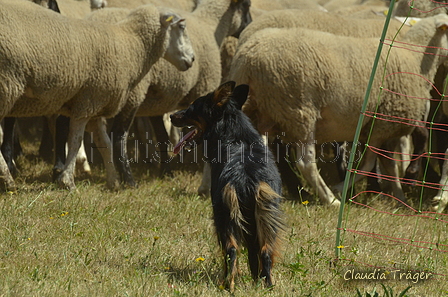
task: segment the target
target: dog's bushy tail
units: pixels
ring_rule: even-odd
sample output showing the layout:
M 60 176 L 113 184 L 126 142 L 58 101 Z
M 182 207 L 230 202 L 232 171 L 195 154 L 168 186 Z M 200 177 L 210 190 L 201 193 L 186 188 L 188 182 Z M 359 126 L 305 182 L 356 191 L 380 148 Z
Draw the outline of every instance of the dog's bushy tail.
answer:
M 256 201 L 255 217 L 257 224 L 257 234 L 260 246 L 260 247 L 274 258 L 279 256 L 281 244 L 286 225 L 284 221 L 283 214 L 279 207 L 279 204 L 281 196 L 277 193 L 265 182 L 261 182 L 257 190 Z
M 245 225 L 246 221 L 241 211 L 237 193 L 236 193 L 235 189 L 231 184 L 227 184 L 224 188 L 223 192 L 223 196 L 224 202 L 228 207 L 230 211 L 230 217 L 231 221 L 233 221 L 242 231 L 247 232 L 247 230 L 244 225 Z
M 274 257 L 278 256 L 282 239 L 282 235 L 285 230 L 285 225 L 282 212 L 279 207 L 281 196 L 277 193 L 265 182 L 261 182 L 258 187 L 255 194 L 255 206 L 254 215 L 258 240 L 261 249 L 267 252 Z M 224 187 L 223 194 L 224 203 L 229 207 L 230 213 L 230 218 L 241 231 L 248 234 L 251 233 L 246 229 L 247 222 L 243 215 L 238 196 L 234 188 L 231 184 L 228 184 Z

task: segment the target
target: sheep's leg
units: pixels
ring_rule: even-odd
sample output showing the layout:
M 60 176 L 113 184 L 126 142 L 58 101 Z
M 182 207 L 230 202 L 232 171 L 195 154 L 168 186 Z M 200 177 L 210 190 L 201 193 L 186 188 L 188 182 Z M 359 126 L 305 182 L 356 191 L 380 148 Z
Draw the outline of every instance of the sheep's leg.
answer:
M 392 180 L 388 182 L 391 184 L 392 190 L 393 193 L 396 198 L 403 202 L 407 201 L 406 200 L 399 178 L 399 169 L 397 164 L 393 158 L 390 159 L 382 156 L 379 156 L 379 160 L 382 166 L 381 167 L 382 172 L 387 176 L 389 176 Z M 389 153 L 389 157 L 393 155 Z
M 316 157 L 315 144 L 311 142 L 312 143 L 306 143 L 301 146 L 302 151 L 297 154 L 298 158 L 297 163 L 299 169 L 301 173 L 304 177 L 311 185 L 315 189 L 318 196 L 322 203 L 331 205 L 336 206 L 340 206 L 340 201 L 337 199 L 335 197 L 331 190 L 330 190 L 321 176 L 317 167 L 316 161 Z
M 41 142 L 39 148 L 39 156 L 45 161 L 49 163 L 53 162 L 53 157 L 54 141 L 52 132 L 50 129 L 49 125 L 50 125 L 49 121 L 54 119 L 45 116 L 41 116 L 43 122 L 42 131 Z
M 359 168 L 355 168 L 361 171 L 370 172 L 375 168 L 377 155 L 371 151 L 370 150 L 366 150 L 361 161 L 363 161 L 362 162 Z M 344 184 L 344 181 L 332 187 L 335 191 L 342 192 Z M 356 174 L 353 178 L 353 184 L 357 182 L 363 178 L 364 176 L 360 174 Z
M 93 133 L 94 141 L 103 159 L 104 164 L 106 171 L 106 181 L 108 189 L 118 189 L 120 184 L 118 176 L 114 166 L 112 150 L 112 145 L 109 136 L 107 135 L 105 123 L 103 118 L 98 118 L 94 120 L 95 128 L 96 133 Z
M 163 121 L 163 116 L 153 116 L 149 118 L 152 126 L 157 140 L 157 144 L 159 148 L 160 158 L 160 175 L 171 174 L 171 168 L 169 163 L 170 159 L 168 153 L 168 148 L 170 144 L 169 136 L 166 129 L 165 125 Z
M 129 130 L 132 124 L 137 107 L 129 112 L 124 112 L 124 110 L 115 116 L 113 124 L 111 128 L 111 133 L 113 136 L 113 148 L 114 152 L 113 159 L 116 166 L 122 182 L 126 184 L 131 187 L 135 187 L 136 185 L 134 178 L 133 178 L 127 151 L 127 141 L 129 133 Z
M 3 180 L 4 186 L 6 189 L 7 190 L 14 191 L 16 190 L 16 186 L 13 178 L 9 170 L 5 160 L 4 161 L 3 155 L 0 155 L 0 179 Z
M 82 142 L 86 125 L 89 119 L 87 118 L 83 118 L 81 119 L 71 119 L 69 128 L 68 141 L 68 151 L 64 168 L 57 180 L 60 186 L 67 189 L 72 190 L 76 188 L 74 181 L 74 173 L 76 162 L 76 157 Z
M 448 204 L 448 149 L 446 149 L 445 154 L 445 159 L 443 163 L 442 170 L 441 178 L 439 183 L 441 188 L 439 190 L 437 194 L 432 200 L 431 212 L 432 211 L 442 213 Z
M 86 152 L 85 150 L 84 141 L 82 141 L 81 144 L 81 146 L 78 152 L 76 159 L 76 167 L 79 174 L 91 175 L 91 169 L 88 161 Z
M 4 120 L 4 128 L 3 141 L 1 147 L 1 152 L 5 160 L 9 170 L 12 176 L 16 176 L 18 173 L 14 160 L 14 140 L 15 134 L 14 130 L 16 119 L 15 117 L 5 117 Z
M 10 190 L 12 191 L 16 189 L 15 183 L 13 178 L 8 168 L 8 166 L 2 153 L 0 153 L 0 179 L 3 183 L 6 190 Z
M 429 132 L 427 128 L 423 126 L 419 127 L 416 127 L 413 131 L 411 135 L 414 149 L 413 152 L 413 157 L 419 156 L 426 152 L 426 147 L 428 142 L 429 136 Z M 422 166 L 423 158 L 421 157 L 411 161 L 405 172 L 405 178 L 412 179 L 417 179 Z
M 203 170 L 203 174 L 202 178 L 201 183 L 198 189 L 198 194 L 202 196 L 208 196 L 210 195 L 211 181 L 211 167 L 209 163 L 205 162 L 204 165 Z
M 411 144 L 412 138 L 411 140 L 411 135 L 405 135 L 401 137 L 400 136 L 399 145 L 400 153 L 403 153 L 400 157 L 402 161 L 401 162 L 400 170 L 402 173 L 406 172 L 407 168 L 410 166 L 411 162 L 409 161 L 411 154 Z
M 56 119 L 53 119 L 55 124 L 54 131 L 54 153 L 55 159 L 53 169 L 53 181 L 59 180 L 61 175 L 64 170 L 66 162 L 66 147 L 68 136 L 70 132 L 70 118 L 63 116 L 57 116 Z
M 384 143 L 382 147 L 386 149 L 386 153 L 383 153 L 384 156 L 379 155 L 378 159 L 380 162 L 380 169 L 383 174 L 389 177 L 390 181 L 386 182 L 391 186 L 393 194 L 396 198 L 405 203 L 406 198 L 402 189 L 401 183 L 399 179 L 400 173 L 398 166 L 394 158 L 392 152 L 399 144 L 403 137 L 399 138 L 395 138 Z

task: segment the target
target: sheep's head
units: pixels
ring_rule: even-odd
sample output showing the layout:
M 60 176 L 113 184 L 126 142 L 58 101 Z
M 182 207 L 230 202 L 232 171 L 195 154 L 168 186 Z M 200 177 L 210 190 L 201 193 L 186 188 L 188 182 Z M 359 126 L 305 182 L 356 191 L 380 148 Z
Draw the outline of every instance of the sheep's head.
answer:
M 182 71 L 186 71 L 191 67 L 194 60 L 194 54 L 193 47 L 191 43 L 190 39 L 187 33 L 186 25 L 186 21 L 177 14 L 172 12 L 161 12 L 161 22 L 163 26 L 167 27 L 167 43 L 168 43 L 164 57 L 168 61 L 175 66 L 178 70 Z
M 91 8 L 93 10 L 104 8 L 107 6 L 107 1 L 105 0 L 90 0 Z
M 231 0 L 231 6 L 230 8 L 234 11 L 231 29 L 230 28 L 229 35 L 238 38 L 243 29 L 251 23 L 252 19 L 250 12 L 251 0 Z

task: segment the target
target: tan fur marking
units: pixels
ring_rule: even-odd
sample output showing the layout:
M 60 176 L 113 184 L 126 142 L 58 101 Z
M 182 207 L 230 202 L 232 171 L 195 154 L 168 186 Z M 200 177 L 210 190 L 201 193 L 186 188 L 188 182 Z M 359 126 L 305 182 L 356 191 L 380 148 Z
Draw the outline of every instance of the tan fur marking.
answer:
M 235 261 L 233 267 L 230 267 L 228 261 L 228 260 L 230 260 L 225 258 L 225 263 L 224 263 L 226 279 L 225 280 L 226 286 L 230 289 L 228 290 L 232 293 L 234 292 L 235 284 L 235 279 L 239 273 L 238 269 L 238 265 L 237 258 Z M 237 250 L 238 253 L 239 249 L 239 248 L 236 240 L 234 236 L 230 234 L 227 239 L 226 249 L 224 251 L 223 249 L 224 258 L 226 255 L 226 250 L 233 247 Z M 229 269 L 231 273 L 227 273 L 229 272 Z
M 277 208 L 273 207 L 273 200 L 282 197 L 274 191 L 267 183 L 261 181 L 256 198 L 256 205 L 255 216 L 257 224 L 257 234 L 259 239 L 259 243 L 263 250 L 272 255 L 272 260 L 274 263 L 274 257 L 277 257 L 282 240 L 282 234 L 285 229 L 285 225 L 281 211 Z
M 228 99 L 228 98 L 232 93 L 233 89 L 235 85 L 234 83 L 229 82 L 221 85 L 214 93 L 213 97 L 213 101 L 219 106 L 223 105 Z
M 237 194 L 233 186 L 229 184 L 227 184 L 223 189 L 222 197 L 224 202 L 228 207 L 230 211 L 230 216 L 231 220 L 233 220 L 237 226 L 241 228 L 244 232 L 248 232 L 247 231 L 242 223 L 246 222 L 242 214 L 239 206 L 239 202 Z

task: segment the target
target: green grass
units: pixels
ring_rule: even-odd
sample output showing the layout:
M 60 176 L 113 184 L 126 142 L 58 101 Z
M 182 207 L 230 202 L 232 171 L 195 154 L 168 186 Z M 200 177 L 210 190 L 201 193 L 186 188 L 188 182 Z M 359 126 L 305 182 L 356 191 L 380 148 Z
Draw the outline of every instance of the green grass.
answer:
M 178 171 L 171 177 L 157 179 L 141 170 L 137 175 L 140 187 L 116 192 L 106 191 L 103 171 L 97 167 L 93 168 L 95 175 L 88 179 L 77 179 L 77 191 L 69 192 L 59 189 L 50 182 L 50 166 L 33 157 L 31 152 L 31 157 L 20 159 L 21 173 L 17 180 L 19 188 L 16 193 L 4 193 L 0 197 L 0 296 L 227 296 L 231 294 L 220 287 L 222 261 L 214 232 L 210 200 L 196 196 L 196 189 L 200 182 L 200 173 Z M 405 296 L 448 296 L 447 276 L 439 276 L 425 282 L 416 284 L 401 280 L 380 281 L 345 281 L 343 276 L 351 261 L 334 262 L 335 233 L 338 211 L 310 203 L 305 205 L 299 201 L 285 200 L 282 206 L 286 216 L 288 227 L 282 255 L 273 271 L 275 287 L 269 291 L 251 280 L 248 272 L 246 251 L 242 251 L 239 264 L 241 271 L 234 296 L 356 296 L 376 290 L 382 297 L 384 287 L 397 295 L 411 285 Z M 410 247 L 392 242 L 375 240 L 346 232 L 342 257 L 380 266 L 401 265 L 448 275 L 448 254 Z M 436 241 L 448 243 L 446 224 L 436 225 L 432 221 L 393 217 L 358 207 L 351 207 L 347 221 L 347 228 L 404 237 L 411 233 L 418 239 L 433 241 L 435 234 L 439 237 Z M 378 200 L 376 207 L 389 207 Z M 359 269 L 368 269 L 355 263 Z

